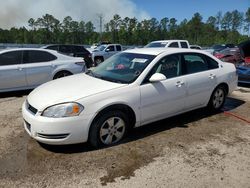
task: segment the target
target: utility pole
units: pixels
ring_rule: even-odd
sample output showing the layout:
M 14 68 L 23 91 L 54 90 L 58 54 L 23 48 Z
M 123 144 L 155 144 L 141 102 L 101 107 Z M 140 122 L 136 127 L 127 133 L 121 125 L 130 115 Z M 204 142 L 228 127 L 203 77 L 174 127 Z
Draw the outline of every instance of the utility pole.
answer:
M 99 39 L 101 43 L 102 39 L 102 33 L 103 19 L 103 14 L 99 14 L 97 15 L 99 19 L 100 35 L 99 37 L 101 38 Z

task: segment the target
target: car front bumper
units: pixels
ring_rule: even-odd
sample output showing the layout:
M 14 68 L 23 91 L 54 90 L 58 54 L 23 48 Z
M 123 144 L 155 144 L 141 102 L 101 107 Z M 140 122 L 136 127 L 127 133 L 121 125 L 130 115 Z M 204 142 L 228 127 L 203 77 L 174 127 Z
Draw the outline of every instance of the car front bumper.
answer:
M 38 141 L 42 143 L 53 145 L 61 145 L 81 143 L 86 142 L 88 138 L 89 129 L 91 121 L 91 116 L 84 116 L 82 115 L 73 117 L 59 118 L 50 118 L 44 117 L 38 114 L 34 114 L 27 109 L 26 101 L 23 103 L 22 109 L 22 113 L 24 121 L 24 127 L 27 133 L 33 138 Z

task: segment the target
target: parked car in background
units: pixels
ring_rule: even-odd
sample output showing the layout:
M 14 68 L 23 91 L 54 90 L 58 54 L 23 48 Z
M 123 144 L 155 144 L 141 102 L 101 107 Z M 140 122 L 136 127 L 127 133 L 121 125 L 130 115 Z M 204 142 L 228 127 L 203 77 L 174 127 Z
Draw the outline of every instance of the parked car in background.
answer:
M 124 51 L 111 57 L 92 70 L 90 70 L 84 74 L 80 74 L 52 81 L 37 88 L 29 94 L 22 107 L 22 111 L 24 122 L 24 127 L 29 135 L 40 142 L 53 145 L 79 143 L 89 141 L 94 147 L 99 147 L 112 145 L 122 140 L 127 135 L 129 128 L 138 127 L 159 120 L 195 109 L 208 106 L 209 110 L 217 111 L 222 108 L 226 96 L 236 88 L 237 84 L 237 76 L 234 64 L 222 62 L 213 56 L 202 51 L 187 49 L 159 48 L 142 48 Z
M 238 77 L 238 81 L 239 83 L 243 83 L 250 84 L 250 64 L 248 65 L 240 65 L 236 67 L 237 69 Z
M 201 46 L 197 45 L 190 45 L 190 48 L 193 49 L 201 50 L 202 49 Z
M 239 48 L 226 48 L 226 49 L 219 51 L 214 52 L 214 56 L 221 60 L 225 62 L 229 62 L 234 64 L 238 64 L 243 62 L 243 57 L 241 55 Z
M 91 54 L 84 46 L 80 45 L 73 45 L 51 44 L 53 45 L 48 45 L 41 47 L 44 49 L 46 49 L 55 50 L 64 54 L 67 55 L 74 57 L 82 57 L 86 63 L 87 68 L 89 68 L 97 65 L 92 61 Z
M 227 48 L 233 48 L 237 47 L 233 44 L 216 44 L 212 46 L 212 47 L 205 50 L 206 51 L 212 54 L 215 54 L 213 53 L 218 52 Z
M 157 41 L 153 41 L 146 45 L 145 48 L 156 48 L 163 47 L 167 48 L 165 47 L 178 48 L 190 48 L 189 42 L 186 40 L 161 40 Z
M 41 49 L 31 48 L 21 48 L 17 49 L 9 49 L 0 51 L 0 92 L 14 91 L 16 90 L 33 89 L 39 85 L 51 80 L 67 76 L 85 71 L 85 64 L 82 58 L 76 58 L 64 55 L 52 50 Z
M 243 59 L 243 63 L 236 67 L 237 69 L 239 80 L 239 81 L 237 82 L 242 83 L 250 84 L 250 40 L 242 42 L 238 45 Z
M 250 66 L 250 40 L 246 40 L 248 41 L 245 41 L 241 43 L 238 45 L 240 50 L 240 52 L 244 60 L 244 64 L 249 64 Z
M 103 62 L 103 61 L 117 53 L 122 51 L 123 50 L 121 45 L 119 44 L 109 44 L 105 45 L 101 45 L 96 48 L 96 49 L 92 51 L 92 59 L 97 65 Z

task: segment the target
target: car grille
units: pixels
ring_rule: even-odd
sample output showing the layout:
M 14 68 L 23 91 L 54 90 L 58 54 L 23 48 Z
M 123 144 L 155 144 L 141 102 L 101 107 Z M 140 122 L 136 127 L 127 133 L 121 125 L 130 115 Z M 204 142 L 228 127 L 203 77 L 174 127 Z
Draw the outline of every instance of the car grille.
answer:
M 62 139 L 66 138 L 69 134 L 45 134 L 37 133 L 37 136 L 41 138 L 50 139 Z
M 31 113 L 35 115 L 36 114 L 38 110 L 32 106 L 27 102 L 27 108 Z

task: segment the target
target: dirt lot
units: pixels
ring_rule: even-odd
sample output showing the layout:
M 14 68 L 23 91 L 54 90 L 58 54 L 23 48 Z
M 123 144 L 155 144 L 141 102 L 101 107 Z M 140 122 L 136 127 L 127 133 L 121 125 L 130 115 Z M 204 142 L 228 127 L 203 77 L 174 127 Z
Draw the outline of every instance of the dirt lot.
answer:
M 250 108 L 250 88 L 240 88 L 226 100 L 225 109 L 231 113 L 210 114 L 203 110 L 198 110 L 142 127 L 134 130 L 124 142 L 116 146 L 99 150 L 94 150 L 87 144 L 83 144 L 67 146 L 50 146 L 40 145 L 26 134 L 23 127 L 21 112 L 21 106 L 28 92 L 20 93 L 12 93 L 1 95 L 0 102 L 0 187 L 106 187 L 202 187 L 250 187 Z M 234 116 L 239 114 L 241 117 Z

